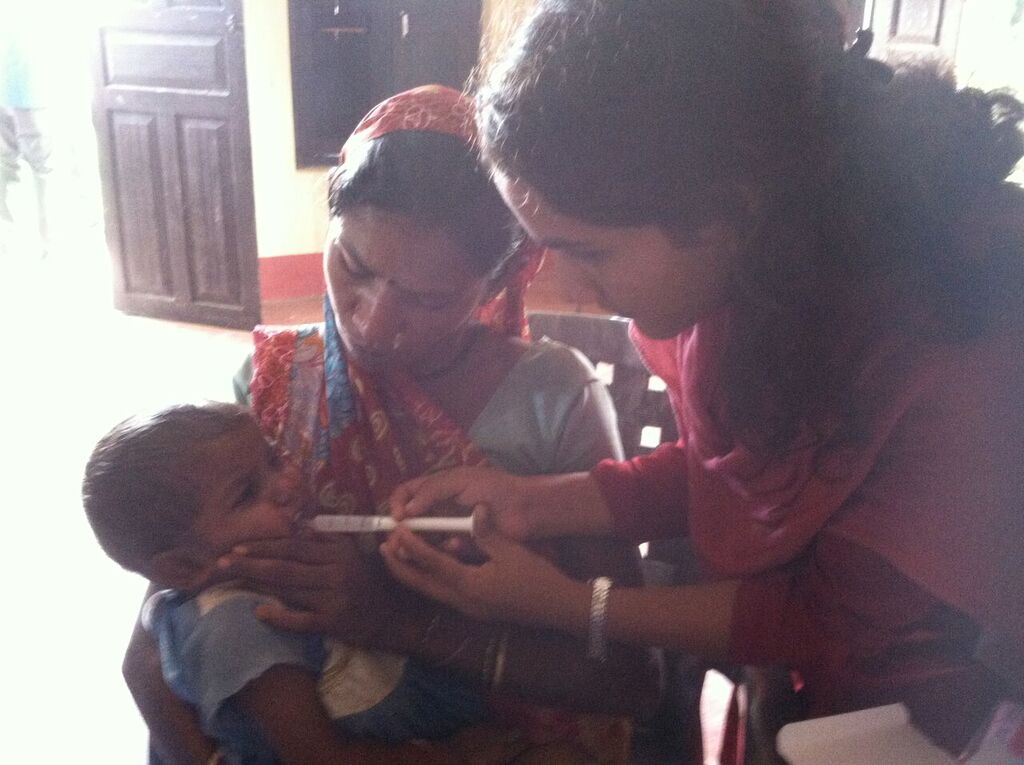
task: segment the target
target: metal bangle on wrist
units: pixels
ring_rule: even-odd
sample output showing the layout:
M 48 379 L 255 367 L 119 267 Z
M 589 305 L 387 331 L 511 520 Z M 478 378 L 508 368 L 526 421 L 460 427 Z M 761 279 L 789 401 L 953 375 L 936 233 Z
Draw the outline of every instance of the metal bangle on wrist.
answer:
M 609 577 L 598 577 L 592 580 L 591 602 L 589 617 L 588 642 L 588 658 L 600 661 L 606 660 L 608 654 L 607 631 L 607 618 L 609 594 L 613 583 Z
M 486 648 L 481 673 L 483 686 L 491 691 L 500 686 L 504 676 L 509 636 L 509 630 L 507 626 L 491 637 Z

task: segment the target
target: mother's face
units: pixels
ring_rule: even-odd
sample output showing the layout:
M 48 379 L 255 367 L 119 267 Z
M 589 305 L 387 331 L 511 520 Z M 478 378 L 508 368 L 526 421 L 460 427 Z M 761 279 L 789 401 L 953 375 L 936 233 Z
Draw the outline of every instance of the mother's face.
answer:
M 560 213 L 526 183 L 495 172 L 495 182 L 502 196 L 529 235 L 538 243 L 562 256 L 571 279 L 590 288 L 603 308 L 613 313 L 634 319 L 643 334 L 655 338 L 670 338 L 691 326 L 724 302 L 728 277 L 736 258 L 737 238 L 733 230 L 724 225 L 712 224 L 700 229 L 690 242 L 680 243 L 659 226 L 599 226 Z
M 344 344 L 354 357 L 371 369 L 399 368 L 415 375 L 441 369 L 462 350 L 465 332 L 471 323 L 474 311 L 487 294 L 487 280 L 474 272 L 469 255 L 445 232 L 421 227 L 406 216 L 367 206 L 347 211 L 331 221 L 325 246 L 324 269 L 328 294 Z

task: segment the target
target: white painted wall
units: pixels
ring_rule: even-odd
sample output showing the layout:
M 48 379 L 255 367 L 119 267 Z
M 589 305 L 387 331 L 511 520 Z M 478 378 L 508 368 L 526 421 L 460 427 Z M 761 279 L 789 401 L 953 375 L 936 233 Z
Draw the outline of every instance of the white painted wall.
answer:
M 965 3 L 956 57 L 956 73 L 960 84 L 987 90 L 1000 88 L 1013 90 L 1019 98 L 1024 99 L 1024 12 L 1018 9 L 1019 0 L 985 0 L 985 2 L 969 2 Z M 1024 184 L 1024 160 L 1018 165 L 1010 180 Z
M 483 32 L 481 44 L 483 61 L 487 61 L 495 52 L 500 50 L 502 45 L 533 4 L 533 0 L 483 0 L 482 22 L 483 26 Z

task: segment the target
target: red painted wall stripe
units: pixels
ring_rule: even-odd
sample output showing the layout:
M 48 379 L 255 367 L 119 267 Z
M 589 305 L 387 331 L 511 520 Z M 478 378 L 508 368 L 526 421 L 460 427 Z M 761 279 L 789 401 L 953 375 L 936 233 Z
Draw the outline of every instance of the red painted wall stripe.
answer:
M 261 300 L 266 301 L 292 299 L 306 297 L 315 297 L 324 293 L 325 287 L 322 271 L 322 253 L 303 253 L 299 254 L 267 257 L 258 259 Z

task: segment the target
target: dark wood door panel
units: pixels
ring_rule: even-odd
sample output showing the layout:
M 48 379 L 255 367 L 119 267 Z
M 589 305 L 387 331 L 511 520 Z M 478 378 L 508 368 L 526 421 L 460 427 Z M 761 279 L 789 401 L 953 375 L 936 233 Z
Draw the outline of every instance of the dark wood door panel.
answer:
M 163 172 L 160 154 L 156 115 L 136 112 L 110 112 L 109 129 L 114 172 L 112 193 L 120 202 L 119 240 L 115 243 L 122 255 L 121 281 L 118 298 L 118 307 L 124 308 L 123 295 L 129 293 L 169 297 L 173 294 L 166 223 Z
M 160 89 L 162 93 L 177 92 L 187 95 L 194 93 L 223 96 L 229 95 L 225 41 L 222 34 L 177 33 L 173 34 L 116 29 L 103 31 L 102 49 L 104 53 L 104 83 L 107 87 Z
M 395 54 L 395 92 L 425 84 L 438 83 L 461 89 L 477 61 L 480 36 L 481 0 L 405 0 L 396 6 L 397 12 L 392 16 L 397 24 Z
M 293 113 L 296 141 L 296 163 L 298 167 L 334 165 L 344 140 L 371 106 L 389 95 L 392 65 L 387 55 L 390 31 L 381 0 L 348 0 L 338 5 L 336 14 L 333 4 L 303 0 L 289 0 L 289 28 L 291 52 Z
M 178 122 L 178 146 L 183 186 L 186 256 L 189 269 L 190 300 L 215 305 L 233 305 L 242 301 L 241 278 L 236 260 L 231 254 L 238 250 L 237 217 L 234 200 L 236 195 L 231 182 L 236 173 L 231 161 L 229 125 L 222 120 L 205 118 L 181 117 Z
M 289 0 L 293 107 L 296 143 L 296 166 L 301 167 L 334 165 L 341 145 L 365 113 L 377 103 L 395 93 L 421 84 L 440 83 L 461 88 L 477 61 L 480 37 L 481 0 Z
M 872 12 L 872 28 L 875 34 L 874 54 L 894 62 L 916 59 L 937 59 L 951 66 L 955 58 L 964 0 L 875 0 Z
M 115 304 L 126 312 L 248 329 L 259 320 L 259 298 L 243 44 L 240 20 L 241 0 L 219 0 L 208 2 L 163 0 L 139 4 L 108 20 L 99 31 L 95 70 L 95 117 L 101 161 L 108 242 L 115 265 Z

